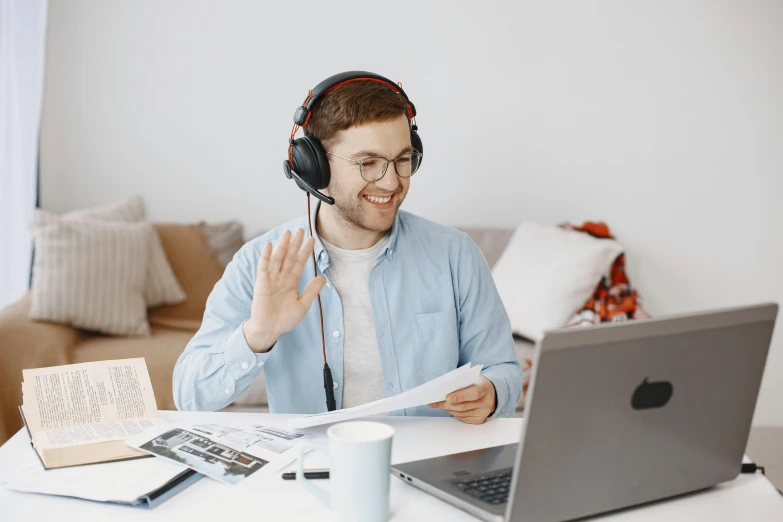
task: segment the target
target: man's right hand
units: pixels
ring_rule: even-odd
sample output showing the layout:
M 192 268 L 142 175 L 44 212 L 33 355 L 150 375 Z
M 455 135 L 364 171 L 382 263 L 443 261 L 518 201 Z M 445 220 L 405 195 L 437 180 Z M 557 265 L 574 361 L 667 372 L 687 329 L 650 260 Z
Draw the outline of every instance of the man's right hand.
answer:
M 304 229 L 298 229 L 292 240 L 290 231 L 284 231 L 273 251 L 271 241 L 264 245 L 258 265 L 250 318 L 243 325 L 243 333 L 252 351 L 256 353 L 263 353 L 268 351 L 281 335 L 293 329 L 302 319 L 326 282 L 324 276 L 319 276 L 309 282 L 301 295 L 298 292 L 298 284 L 304 267 L 313 250 L 315 241 L 311 236 L 303 243 Z

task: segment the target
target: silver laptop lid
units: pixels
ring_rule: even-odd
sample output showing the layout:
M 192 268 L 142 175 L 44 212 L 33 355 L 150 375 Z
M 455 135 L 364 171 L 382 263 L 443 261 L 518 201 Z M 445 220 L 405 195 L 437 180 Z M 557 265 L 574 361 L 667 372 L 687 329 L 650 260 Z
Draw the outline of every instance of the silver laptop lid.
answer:
M 720 311 L 549 332 L 537 346 L 534 373 L 525 405 L 526 424 L 516 461 L 511 500 L 506 514 L 511 522 L 565 520 L 600 513 L 706 488 L 737 476 L 744 452 L 778 308 L 775 303 Z

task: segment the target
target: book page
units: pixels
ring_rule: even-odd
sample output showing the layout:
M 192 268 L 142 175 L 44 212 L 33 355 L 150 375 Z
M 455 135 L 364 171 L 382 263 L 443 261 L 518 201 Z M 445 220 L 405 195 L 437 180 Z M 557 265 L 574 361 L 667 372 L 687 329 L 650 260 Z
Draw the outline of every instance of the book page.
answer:
M 140 433 L 146 429 L 159 425 L 166 424 L 165 420 L 159 417 L 133 419 L 84 425 L 67 426 L 42 430 L 38 431 L 33 438 L 35 448 L 40 449 L 56 448 L 117 440 L 124 440 Z
M 100 361 L 37 369 L 23 370 L 23 410 L 28 427 L 33 436 L 41 430 L 49 430 L 74 426 L 116 422 L 131 419 L 158 417 L 154 394 L 144 358 Z

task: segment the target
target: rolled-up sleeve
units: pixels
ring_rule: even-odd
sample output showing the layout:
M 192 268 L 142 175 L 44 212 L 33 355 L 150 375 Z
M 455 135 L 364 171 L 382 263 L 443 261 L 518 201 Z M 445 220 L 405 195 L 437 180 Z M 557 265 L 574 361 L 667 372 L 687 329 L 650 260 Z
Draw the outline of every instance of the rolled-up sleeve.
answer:
M 479 249 L 474 242 L 466 236 L 458 257 L 458 284 L 460 332 L 460 363 L 483 364 L 482 374 L 492 382 L 496 390 L 497 406 L 491 417 L 511 417 L 515 411 L 522 394 L 522 377 L 520 365 L 515 351 L 509 318 L 501 300 L 488 266 Z
M 249 318 L 255 281 L 255 274 L 259 255 L 254 243 L 248 243 L 235 255 L 208 298 L 201 327 L 188 344 L 175 365 L 173 376 L 173 396 L 178 410 L 217 411 L 230 404 L 246 390 L 261 371 L 265 361 L 271 355 L 271 350 L 263 354 L 256 354 L 249 348 L 241 326 Z

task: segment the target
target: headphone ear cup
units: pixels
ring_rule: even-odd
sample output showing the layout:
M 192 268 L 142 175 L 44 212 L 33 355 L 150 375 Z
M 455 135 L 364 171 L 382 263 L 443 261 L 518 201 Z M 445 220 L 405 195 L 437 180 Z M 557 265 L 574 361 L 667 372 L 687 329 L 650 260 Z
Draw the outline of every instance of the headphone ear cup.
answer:
M 304 135 L 294 141 L 292 145 L 293 169 L 301 178 L 313 187 L 318 190 L 324 189 L 328 186 L 330 178 L 330 173 L 328 159 L 324 150 L 318 139 L 311 135 Z
M 417 132 L 417 130 L 412 127 L 410 133 L 411 143 L 412 147 L 423 155 L 423 144 L 421 139 Z M 423 162 L 423 156 L 421 160 Z
M 327 154 L 319 140 L 311 134 L 305 136 L 309 143 L 316 162 L 318 175 L 315 186 L 319 190 L 327 188 L 330 182 L 330 167 Z

